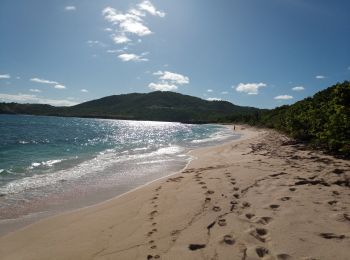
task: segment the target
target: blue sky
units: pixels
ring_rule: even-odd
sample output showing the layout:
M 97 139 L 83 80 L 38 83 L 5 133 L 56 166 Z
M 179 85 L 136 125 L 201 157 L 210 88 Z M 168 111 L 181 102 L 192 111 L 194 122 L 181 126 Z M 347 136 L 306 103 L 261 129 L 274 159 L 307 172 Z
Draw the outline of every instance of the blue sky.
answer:
M 156 90 L 169 90 L 200 97 L 204 99 L 223 99 L 239 105 L 269 108 L 292 103 L 311 95 L 335 83 L 350 79 L 350 24 L 349 19 L 350 1 L 306 0 L 182 0 L 120 1 L 104 0 L 94 1 L 72 0 L 0 0 L 0 100 L 30 103 L 48 103 L 56 105 L 71 105 L 109 95 L 136 92 L 144 93 Z

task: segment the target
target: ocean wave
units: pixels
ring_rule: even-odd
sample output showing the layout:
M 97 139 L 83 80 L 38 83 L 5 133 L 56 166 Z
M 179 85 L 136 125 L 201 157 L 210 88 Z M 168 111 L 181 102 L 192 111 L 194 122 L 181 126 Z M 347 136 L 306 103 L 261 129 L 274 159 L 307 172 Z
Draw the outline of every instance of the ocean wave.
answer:
M 191 141 L 191 143 L 196 144 L 201 144 L 215 141 L 219 141 L 224 140 L 228 138 L 231 138 L 233 133 L 231 129 L 226 128 L 221 131 L 211 134 L 208 138 L 196 139 Z
M 114 150 L 109 149 L 99 154 L 94 158 L 83 162 L 71 168 L 44 174 L 38 174 L 20 179 L 18 179 L 8 183 L 4 186 L 0 188 L 0 193 L 13 194 L 46 186 L 53 185 L 67 181 L 75 180 L 81 178 L 86 175 L 100 173 L 107 168 L 120 163 L 125 163 L 131 161 L 135 161 L 135 164 L 147 162 L 147 161 L 156 163 L 158 159 L 160 164 L 162 160 L 171 160 L 168 158 L 161 158 L 164 156 L 170 156 L 175 155 L 185 150 L 184 148 L 177 146 L 170 146 L 157 149 L 156 151 L 140 154 L 129 155 L 115 152 Z M 31 167 L 49 166 L 50 167 L 55 164 L 60 162 L 63 160 L 50 160 L 48 161 L 39 163 L 33 162 Z
M 63 161 L 63 159 L 57 159 L 55 160 L 51 160 L 40 162 L 33 162 L 29 168 L 30 169 L 34 169 L 34 168 L 42 166 L 51 167 L 54 165 Z
M 172 161 L 174 161 L 174 159 L 162 159 L 160 160 L 153 160 L 136 163 L 139 165 L 152 164 L 158 163 L 162 163 Z

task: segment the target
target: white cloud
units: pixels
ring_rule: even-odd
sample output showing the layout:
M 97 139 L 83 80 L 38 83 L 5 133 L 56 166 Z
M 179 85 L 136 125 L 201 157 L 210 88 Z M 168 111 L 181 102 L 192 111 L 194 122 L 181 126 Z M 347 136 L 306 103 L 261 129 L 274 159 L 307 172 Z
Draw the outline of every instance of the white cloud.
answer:
M 22 94 L 20 93 L 16 95 L 10 94 L 4 94 L 0 93 L 0 101 L 7 102 L 29 103 L 49 104 L 51 105 L 60 106 L 70 106 L 75 105 L 78 103 L 67 100 L 62 100 L 50 99 L 38 97 L 35 95 Z
M 208 89 L 207 92 L 213 92 L 213 90 L 212 89 Z
M 317 79 L 325 79 L 326 77 L 322 75 L 318 75 L 314 77 Z
M 125 62 L 131 61 L 138 62 L 144 61 L 148 61 L 148 59 L 147 58 L 143 58 L 143 55 L 138 55 L 130 53 L 126 53 L 118 55 L 119 59 L 120 59 Z
M 9 79 L 12 77 L 8 74 L 0 74 L 0 79 Z
M 175 85 L 167 82 L 164 82 L 160 83 L 150 83 L 148 86 L 150 89 L 160 91 L 173 91 L 177 90 L 178 87 Z
M 152 15 L 162 17 L 166 16 L 165 15 L 165 13 L 161 11 L 158 11 L 155 7 L 151 2 L 146 0 L 147 1 L 144 1 L 138 5 L 139 9 L 147 12 L 151 14 Z
M 114 29 L 107 27 L 109 28 L 105 28 L 104 31 L 108 32 L 112 32 L 113 30 Z
M 75 11 L 77 8 L 74 6 L 66 6 L 65 9 L 67 11 Z
M 58 82 L 44 79 L 36 78 L 31 78 L 30 81 L 38 83 L 47 84 L 59 84 Z
M 146 26 L 143 23 L 141 16 L 131 12 L 123 13 L 122 13 L 111 7 L 106 7 L 102 12 L 103 15 L 105 19 L 118 27 L 118 31 L 120 31 L 126 33 L 135 34 L 138 36 L 144 36 L 148 35 L 152 33 L 150 29 Z
M 265 83 L 261 83 L 262 82 L 258 83 L 240 83 L 235 87 L 234 85 L 233 88 L 235 88 L 237 92 L 241 92 L 246 93 L 249 95 L 257 95 L 259 92 L 259 88 L 267 86 Z
M 121 44 L 126 43 L 131 41 L 127 36 L 126 38 L 125 34 L 121 34 L 119 35 L 114 35 L 113 37 L 113 41 L 117 44 Z
M 86 89 L 81 89 L 81 92 L 86 93 L 89 91 Z
M 181 74 L 176 73 L 168 71 L 158 71 L 154 73 L 153 74 L 153 75 L 160 76 L 159 79 L 163 81 L 169 81 L 172 83 L 181 85 L 185 84 L 189 84 L 189 79 L 188 77 Z
M 66 87 L 65 86 L 60 84 L 57 84 L 53 87 L 56 89 L 66 89 Z
M 207 98 L 207 101 L 222 101 L 222 99 L 214 97 L 211 97 Z
M 178 85 L 179 85 L 189 84 L 189 79 L 188 77 L 181 74 L 176 73 L 168 71 L 158 71 L 153 73 L 153 75 L 158 76 L 158 82 L 156 83 L 151 83 L 147 86 L 153 90 L 169 91 L 173 91 L 178 89 Z
M 39 93 L 42 91 L 38 89 L 29 89 L 30 92 L 34 92 Z
M 225 95 L 229 93 L 227 91 L 223 91 L 222 90 L 221 94 Z
M 104 43 L 97 40 L 89 40 L 86 42 L 89 46 L 90 47 L 95 47 L 95 46 L 103 48 L 107 47 L 108 46 Z
M 293 96 L 287 95 L 281 95 L 274 97 L 274 99 L 279 100 L 286 100 L 293 99 Z
M 303 91 L 305 88 L 302 86 L 295 86 L 297 87 L 293 87 L 292 90 L 295 91 Z
M 163 17 L 165 16 L 165 13 L 156 9 L 156 8 L 149 0 L 143 1 L 134 8 L 129 9 L 127 12 L 121 12 L 116 9 L 111 7 L 107 7 L 103 9 L 102 14 L 105 20 L 109 22 L 113 25 L 113 29 L 111 28 L 107 28 L 104 30 L 110 32 L 114 31 L 118 32 L 117 36 L 115 35 L 111 35 L 112 39 L 116 44 L 127 43 L 132 40 L 128 37 L 131 35 L 135 35 L 141 37 L 146 36 L 152 34 L 151 29 L 145 24 L 144 19 L 148 13 L 154 16 Z M 137 39 L 138 42 L 141 42 L 141 39 Z

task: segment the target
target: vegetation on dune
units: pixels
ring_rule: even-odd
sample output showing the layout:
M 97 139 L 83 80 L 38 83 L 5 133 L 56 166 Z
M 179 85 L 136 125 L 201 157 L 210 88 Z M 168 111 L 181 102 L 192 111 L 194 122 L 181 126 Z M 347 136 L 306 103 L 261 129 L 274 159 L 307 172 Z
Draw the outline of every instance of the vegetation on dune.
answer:
M 136 93 L 110 96 L 69 107 L 56 107 L 48 105 L 7 103 L 0 103 L 0 113 L 15 114 L 23 114 L 65 116 L 106 118 L 138 120 L 171 121 L 190 123 L 246 123 L 253 125 L 273 128 L 283 132 L 298 140 L 304 141 L 328 151 L 344 155 L 350 157 L 350 82 L 344 81 L 317 93 L 312 97 L 307 98 L 292 105 L 286 105 L 270 110 L 266 110 L 249 107 L 241 107 L 225 101 L 207 101 L 199 98 L 172 92 L 162 92 L 158 91 L 145 94 Z
M 312 97 L 307 98 L 292 105 L 279 107 L 271 110 L 259 111 L 253 113 L 247 116 L 232 116 L 226 119 L 232 122 L 244 122 L 249 124 L 273 128 L 284 132 L 296 139 L 304 141 L 333 153 L 342 154 L 348 157 L 350 156 L 350 82 L 346 81 L 335 85 L 317 93 Z

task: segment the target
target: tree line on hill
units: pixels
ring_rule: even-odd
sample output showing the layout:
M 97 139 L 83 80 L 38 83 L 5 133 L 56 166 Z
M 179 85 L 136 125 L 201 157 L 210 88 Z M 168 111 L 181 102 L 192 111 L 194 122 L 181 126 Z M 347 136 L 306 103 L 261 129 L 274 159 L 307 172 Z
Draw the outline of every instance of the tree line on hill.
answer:
M 291 105 L 286 105 L 270 110 L 256 111 L 247 115 L 235 115 L 223 118 L 223 121 L 237 122 L 246 123 L 252 125 L 266 127 L 276 129 L 285 133 L 298 140 L 303 141 L 332 153 L 350 157 L 350 81 L 336 84 L 324 90 L 317 93 L 312 97 L 307 98 Z

